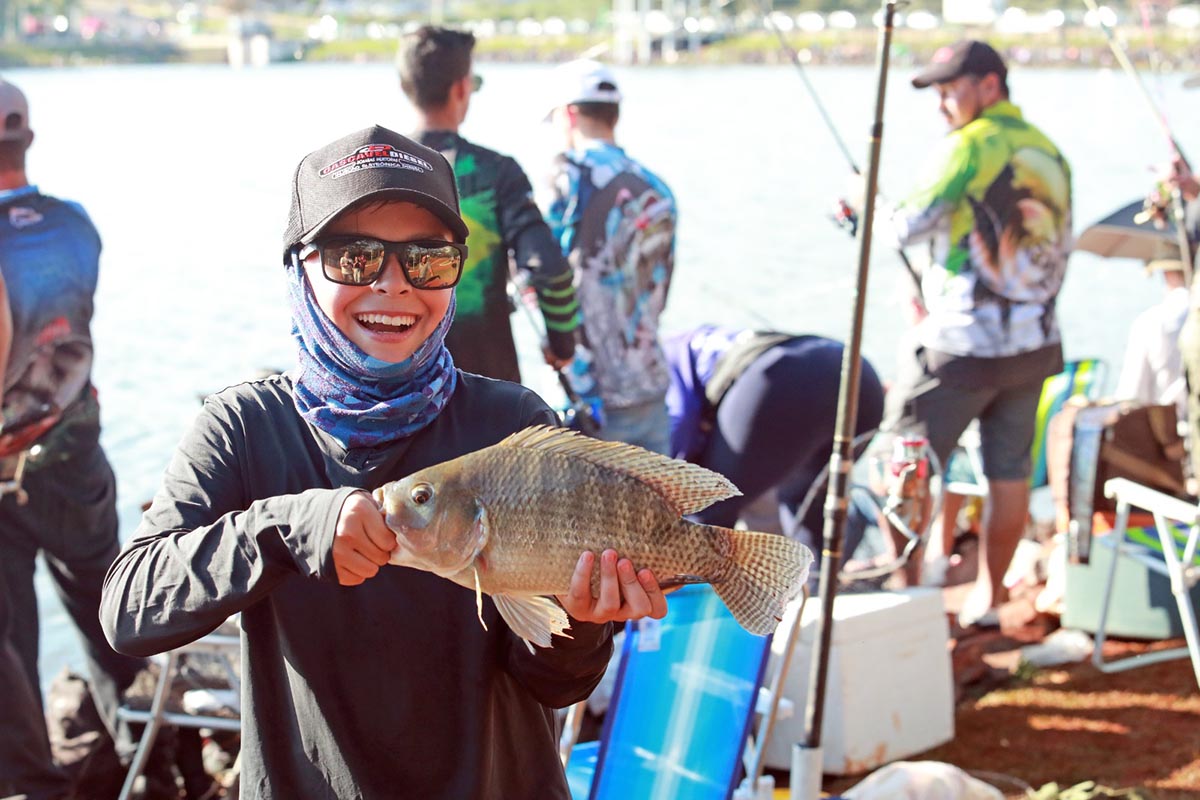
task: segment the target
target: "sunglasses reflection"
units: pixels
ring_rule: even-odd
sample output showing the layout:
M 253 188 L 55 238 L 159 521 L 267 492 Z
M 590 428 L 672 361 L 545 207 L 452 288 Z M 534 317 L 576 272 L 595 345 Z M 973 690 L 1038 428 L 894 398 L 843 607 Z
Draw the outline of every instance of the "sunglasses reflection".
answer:
M 357 284 L 361 284 L 367 282 L 366 277 L 366 256 L 360 253 L 351 255 L 349 252 L 342 254 L 339 263 L 339 267 L 343 281 L 351 282 Z
M 461 275 L 467 252 L 467 245 L 436 240 L 424 240 L 413 242 L 389 242 L 373 239 L 356 238 L 351 241 L 337 240 L 313 243 L 300 253 L 302 261 L 315 254 L 320 257 L 325 277 L 333 282 L 363 286 L 373 284 L 383 273 L 388 256 L 395 255 L 399 266 L 410 285 L 420 289 L 453 289 Z

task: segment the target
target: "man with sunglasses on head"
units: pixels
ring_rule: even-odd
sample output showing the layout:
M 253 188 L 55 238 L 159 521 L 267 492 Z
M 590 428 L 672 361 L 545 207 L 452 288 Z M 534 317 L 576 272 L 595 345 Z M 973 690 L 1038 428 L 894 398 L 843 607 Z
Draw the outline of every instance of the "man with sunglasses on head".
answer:
M 546 361 L 556 368 L 564 366 L 574 354 L 578 307 L 569 268 L 532 197 L 530 181 L 514 159 L 468 141 L 458 133 L 468 111 L 472 94 L 481 87 L 481 79 L 472 72 L 472 53 L 476 40 L 471 33 L 426 25 L 401 39 L 397 60 L 401 88 L 418 113 L 418 130 L 413 138 L 445 155 L 454 168 L 465 220 L 470 230 L 468 262 L 457 290 L 458 300 L 456 322 L 447 337 L 447 344 L 461 370 L 520 383 L 517 355 L 509 318 L 513 310 L 507 290 L 511 258 L 517 269 L 528 275 L 546 325 Z
M 938 50 L 912 83 L 917 89 L 933 87 L 950 131 L 936 151 L 923 182 L 889 218 L 897 247 L 929 243 L 929 262 L 921 281 L 922 304 L 915 327 L 901 344 L 898 380 L 889 392 L 882 429 L 886 434 L 923 433 L 943 466 L 969 422 L 979 419 L 984 473 L 989 483 L 979 551 L 978 577 L 958 619 L 962 626 L 996 627 L 998 607 L 1006 598 L 1002 580 L 1025 528 L 1028 513 L 1031 452 L 1043 380 L 1063 369 L 1063 359 L 1056 305 L 1072 244 L 1070 167 L 1055 145 L 1010 102 L 1006 66 L 999 53 L 983 41 L 965 40 Z
M 122 652 L 159 653 L 203 637 L 233 613 L 240 613 L 242 652 L 242 784 L 244 795 L 262 800 L 325 798 L 456 800 L 567 800 L 570 795 L 558 751 L 554 709 L 579 701 L 596 686 L 612 651 L 613 622 L 666 615 L 667 602 L 654 576 L 614 552 L 581 553 L 568 592 L 556 598 L 571 619 L 569 637 L 555 636 L 551 647 L 527 647 L 490 599 L 433 573 L 390 564 L 399 543 L 369 491 L 422 469 L 487 447 L 534 424 L 554 425 L 554 413 L 526 387 L 458 370 L 445 344 L 469 247 L 452 171 L 442 154 L 376 125 L 340 138 L 306 155 L 297 166 L 281 253 L 299 365 L 288 373 L 234 386 L 210 397 L 171 461 L 155 500 L 106 579 L 101 618 L 109 638 Z M 453 540 L 455 501 L 443 495 L 438 540 Z M 363 263 L 361 274 L 340 269 L 342 256 Z
M 100 443 L 99 407 L 90 376 L 93 354 L 90 329 L 102 241 L 82 206 L 45 195 L 26 178 L 26 154 L 33 140 L 26 97 L 17 87 L 0 79 L 0 266 L 11 309 L 11 349 L 5 349 L 3 424 L 0 428 L 0 452 L 9 475 L 13 461 L 36 441 L 41 451 L 27 458 L 21 491 L 0 495 L 0 710 L 0 796 L 22 794 L 30 800 L 66 797 L 72 788 L 68 777 L 53 764 L 43 708 L 38 660 L 39 619 L 34 577 L 36 560 L 40 552 L 64 607 L 81 636 L 89 669 L 89 688 L 106 729 L 115 736 L 120 695 L 133 681 L 144 661 L 117 654 L 106 641 L 98 620 L 102 581 L 119 548 L 114 475 Z

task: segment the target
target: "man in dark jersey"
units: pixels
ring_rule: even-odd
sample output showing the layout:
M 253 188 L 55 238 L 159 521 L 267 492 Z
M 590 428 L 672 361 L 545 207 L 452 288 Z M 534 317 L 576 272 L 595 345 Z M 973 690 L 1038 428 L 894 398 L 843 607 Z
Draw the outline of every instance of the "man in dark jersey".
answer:
M 105 639 L 98 618 L 103 577 L 119 551 L 115 479 L 99 441 L 99 409 L 90 379 L 93 350 L 90 329 L 101 244 L 95 227 L 81 206 L 44 195 L 26 179 L 25 154 L 33 139 L 26 99 L 17 87 L 0 80 L 0 265 L 11 308 L 11 349 L 5 348 L 3 424 L 0 428 L 0 455 L 10 458 L 31 443 L 21 431 L 43 430 L 40 452 L 26 462 L 22 492 L 0 496 L 0 796 L 23 794 L 30 800 L 67 797 L 68 778 L 53 765 L 42 705 L 38 659 L 39 621 L 34 579 L 36 557 L 41 553 L 62 603 L 82 637 L 90 673 L 90 687 L 102 720 L 114 732 L 120 693 L 130 685 L 144 661 L 116 654 Z
M 520 383 L 516 350 L 508 317 L 512 310 L 507 292 L 510 254 L 517 268 L 527 272 L 546 323 L 548 363 L 559 369 L 574 355 L 578 308 L 570 269 L 533 199 L 530 181 L 514 159 L 465 140 L 457 131 L 466 116 L 477 79 L 472 72 L 473 34 L 427 25 L 402 38 L 397 61 L 401 87 L 418 112 L 419 122 L 415 139 L 443 153 L 454 167 L 463 215 L 470 229 L 468 262 L 457 290 L 457 316 L 446 341 L 459 369 Z

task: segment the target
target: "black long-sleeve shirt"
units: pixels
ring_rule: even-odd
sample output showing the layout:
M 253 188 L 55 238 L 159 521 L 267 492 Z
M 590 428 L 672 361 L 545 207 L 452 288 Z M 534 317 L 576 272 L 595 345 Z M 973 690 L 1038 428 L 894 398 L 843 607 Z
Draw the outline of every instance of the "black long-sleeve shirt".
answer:
M 418 141 L 443 153 L 454 167 L 463 215 L 470 229 L 468 262 L 456 291 L 456 318 L 445 340 L 459 369 L 513 382 L 520 382 L 517 356 L 509 318 L 512 309 L 507 291 L 511 263 L 525 275 L 536 292 L 549 347 L 560 358 L 570 358 L 574 352 L 578 315 L 573 272 L 533 199 L 531 183 L 517 162 L 512 158 L 470 142 L 453 131 L 438 130 L 419 132 Z
M 294 409 L 290 379 L 280 376 L 230 388 L 210 398 L 173 458 L 151 507 L 106 578 L 101 615 L 106 634 L 116 649 L 136 656 L 161 652 L 197 639 L 239 611 L 243 633 L 242 790 L 246 798 L 329 798 L 512 799 L 569 797 L 557 754 L 552 709 L 585 698 L 600 678 L 611 653 L 612 625 L 572 624 L 573 639 L 555 638 L 554 647 L 530 653 L 485 598 L 486 631 L 478 624 L 473 592 L 429 573 L 389 565 L 359 587 L 339 586 L 330 554 L 336 520 L 347 495 L 483 447 L 530 424 L 553 423 L 553 414 L 535 394 L 515 385 L 460 373 L 458 389 L 432 425 L 393 446 L 348 451 L 304 421 Z

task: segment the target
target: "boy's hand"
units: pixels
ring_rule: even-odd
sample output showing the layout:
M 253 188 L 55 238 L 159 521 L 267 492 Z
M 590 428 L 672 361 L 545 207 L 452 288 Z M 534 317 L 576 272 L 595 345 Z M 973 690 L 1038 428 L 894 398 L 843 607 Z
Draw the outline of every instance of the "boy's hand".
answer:
M 348 497 L 342 507 L 337 520 L 332 552 L 338 582 L 342 585 L 351 586 L 360 584 L 376 575 L 380 567 L 388 562 L 391 553 L 397 546 L 396 536 L 387 526 L 379 507 L 366 492 L 355 492 Z
M 619 558 L 615 550 L 605 550 L 599 558 L 600 597 L 592 597 L 591 580 L 597 558 L 592 552 L 584 552 L 577 563 L 567 594 L 556 596 L 564 608 L 574 620 L 598 623 L 634 620 L 649 616 L 659 620 L 667 614 L 667 601 L 652 572 L 647 568 L 636 573 L 630 559 Z

